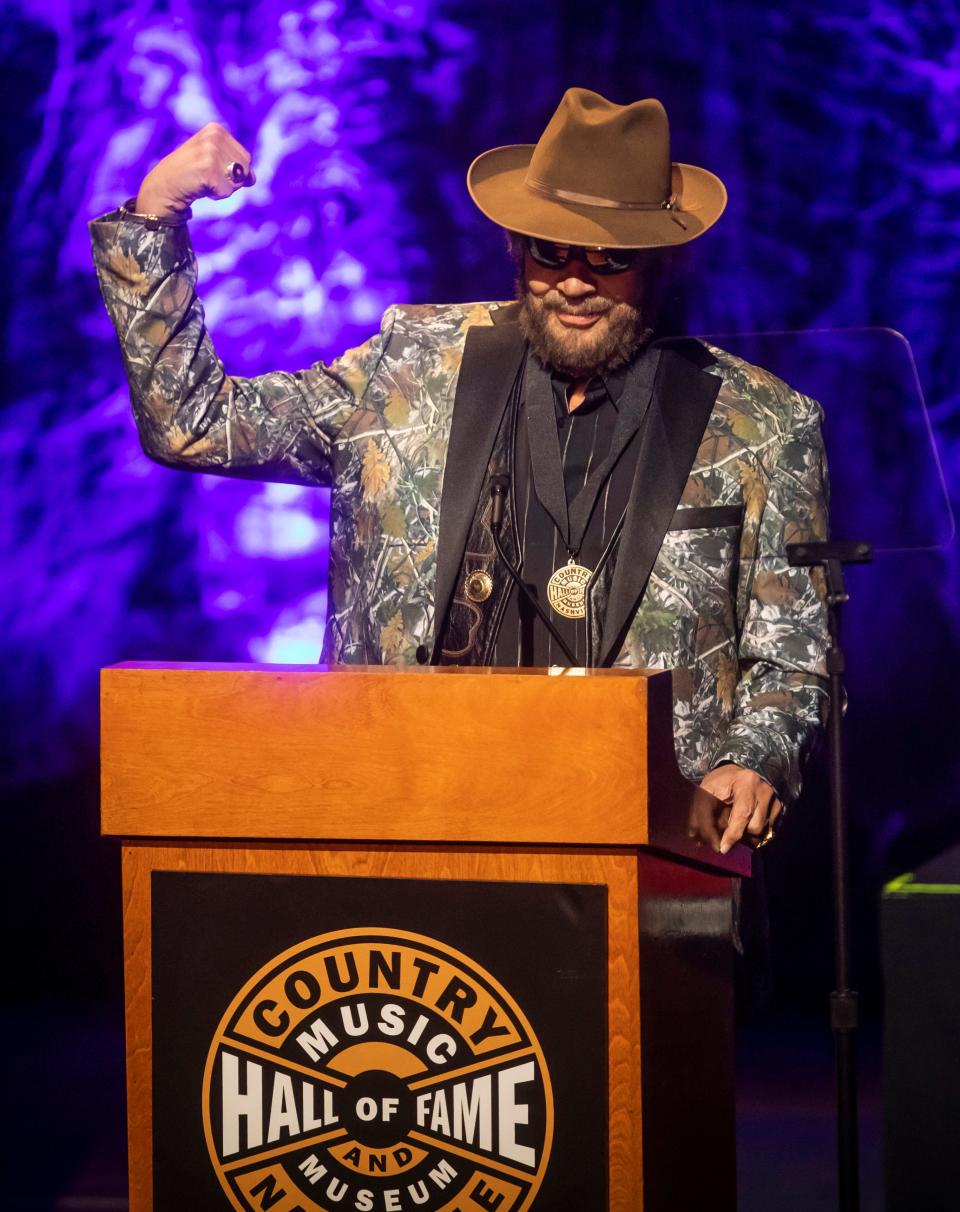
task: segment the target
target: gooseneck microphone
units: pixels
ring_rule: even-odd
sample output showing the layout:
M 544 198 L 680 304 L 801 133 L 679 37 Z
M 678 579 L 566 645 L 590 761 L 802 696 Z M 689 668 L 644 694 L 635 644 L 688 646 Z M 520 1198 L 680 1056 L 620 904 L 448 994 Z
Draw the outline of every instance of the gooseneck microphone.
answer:
M 550 619 L 538 600 L 525 583 L 519 571 L 508 558 L 501 544 L 500 539 L 506 496 L 510 481 L 506 474 L 495 474 L 490 479 L 491 503 L 490 529 L 497 553 L 515 584 L 533 608 L 573 668 L 582 666 Z

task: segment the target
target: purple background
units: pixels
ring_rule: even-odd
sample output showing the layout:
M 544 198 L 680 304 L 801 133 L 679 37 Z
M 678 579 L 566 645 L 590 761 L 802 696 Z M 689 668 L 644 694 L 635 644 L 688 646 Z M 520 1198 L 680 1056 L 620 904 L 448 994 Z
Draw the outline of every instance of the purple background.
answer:
M 115 4 L 33 2 L 0 7 L 5 80 L 2 329 L 6 342 L 0 439 L 3 493 L 0 616 L 10 845 L 23 850 L 13 895 L 49 906 L 24 938 L 66 950 L 68 978 L 85 988 L 116 978 L 115 853 L 96 845 L 96 679 L 98 667 L 121 659 L 315 661 L 325 605 L 326 497 L 322 491 L 175 474 L 150 464 L 136 443 L 116 341 L 96 291 L 85 222 L 130 196 L 154 161 L 209 119 L 221 120 L 253 151 L 259 183 L 227 204 L 200 203 L 192 226 L 207 313 L 221 356 L 234 373 L 301 367 L 365 339 L 388 303 L 498 298 L 512 291 L 501 235 L 472 208 L 462 181 L 472 156 L 501 143 L 535 140 L 567 85 L 582 84 L 621 102 L 656 94 L 671 113 L 675 157 L 713 169 L 728 183 L 731 205 L 718 230 L 701 242 L 682 320 L 695 333 L 888 324 L 910 338 L 953 491 L 960 462 L 960 391 L 955 370 L 960 297 L 960 22 L 950 6 L 855 0 L 773 6 L 741 0 L 577 5 L 541 0 L 330 0 L 299 7 L 273 1 Z M 958 629 L 956 550 L 860 569 L 851 579 L 851 805 L 861 963 L 871 979 L 876 892 L 881 882 L 960 836 L 960 761 L 955 736 Z M 822 771 L 813 771 L 808 795 L 769 863 L 784 996 L 801 996 L 809 977 L 818 1000 L 829 980 L 826 821 Z M 894 504 L 904 485 L 881 470 L 878 494 Z M 893 423 L 881 408 L 873 420 L 882 433 Z

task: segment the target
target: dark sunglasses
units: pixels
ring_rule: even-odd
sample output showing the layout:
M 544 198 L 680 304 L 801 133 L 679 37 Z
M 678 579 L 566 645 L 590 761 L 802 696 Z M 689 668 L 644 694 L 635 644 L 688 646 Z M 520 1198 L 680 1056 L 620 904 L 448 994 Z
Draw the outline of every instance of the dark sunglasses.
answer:
M 558 243 L 530 236 L 523 236 L 524 244 L 532 259 L 541 266 L 552 269 L 561 269 L 573 260 L 582 260 L 596 273 L 601 275 L 622 273 L 631 268 L 636 260 L 639 250 L 633 249 L 593 248 Z

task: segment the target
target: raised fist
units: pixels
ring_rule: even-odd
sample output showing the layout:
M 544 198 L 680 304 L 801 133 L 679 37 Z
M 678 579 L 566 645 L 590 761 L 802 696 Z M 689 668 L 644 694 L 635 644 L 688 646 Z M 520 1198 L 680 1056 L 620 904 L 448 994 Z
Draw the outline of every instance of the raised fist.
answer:
M 255 180 L 249 152 L 219 123 L 208 123 L 155 166 L 143 180 L 137 197 L 136 208 L 138 213 L 171 216 L 185 209 L 201 197 L 228 198 L 239 188 L 252 185 Z

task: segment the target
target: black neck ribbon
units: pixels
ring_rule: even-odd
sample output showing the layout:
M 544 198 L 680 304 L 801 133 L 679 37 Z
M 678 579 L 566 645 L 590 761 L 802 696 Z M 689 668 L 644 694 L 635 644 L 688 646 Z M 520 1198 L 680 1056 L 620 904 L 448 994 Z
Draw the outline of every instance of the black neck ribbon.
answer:
M 523 388 L 530 454 L 536 495 L 553 522 L 571 558 L 577 559 L 597 499 L 606 480 L 646 417 L 652 397 L 654 378 L 658 361 L 651 350 L 641 353 L 627 378 L 618 409 L 618 415 L 607 455 L 594 469 L 571 503 L 567 499 L 551 375 L 534 356 L 528 356 L 524 376 Z

